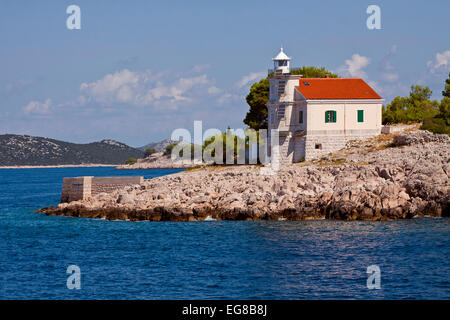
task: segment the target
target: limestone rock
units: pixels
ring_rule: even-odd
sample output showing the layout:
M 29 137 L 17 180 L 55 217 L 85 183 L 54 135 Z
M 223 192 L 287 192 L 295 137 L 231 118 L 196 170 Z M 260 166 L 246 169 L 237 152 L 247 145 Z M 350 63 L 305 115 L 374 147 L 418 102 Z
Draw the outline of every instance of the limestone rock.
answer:
M 354 220 L 358 219 L 373 220 L 400 219 L 423 215 L 449 216 L 450 190 L 450 138 L 445 135 L 434 135 L 426 131 L 417 130 L 399 134 L 393 138 L 392 145 L 377 149 L 374 141 L 358 145 L 353 143 L 348 153 L 340 152 L 337 156 L 347 162 L 333 163 L 333 155 L 329 156 L 325 165 L 314 162 L 284 165 L 273 175 L 262 174 L 259 166 L 206 167 L 200 170 L 182 172 L 145 181 L 141 186 L 128 187 L 108 193 L 102 193 L 83 201 L 77 201 L 39 210 L 49 215 L 64 215 L 78 217 L 94 217 L 98 218 L 161 221 L 188 221 L 203 220 L 207 218 L 234 220 L 285 219 L 289 220 L 318 219 L 324 218 Z

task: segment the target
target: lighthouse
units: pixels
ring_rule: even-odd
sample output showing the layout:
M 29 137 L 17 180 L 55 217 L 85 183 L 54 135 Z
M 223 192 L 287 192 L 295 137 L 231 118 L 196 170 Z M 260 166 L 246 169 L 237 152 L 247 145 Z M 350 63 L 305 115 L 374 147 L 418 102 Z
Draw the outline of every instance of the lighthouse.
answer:
M 290 72 L 290 62 L 291 58 L 287 56 L 284 52 L 282 47 L 281 46 L 280 51 L 276 57 L 272 59 L 274 63 L 274 71 L 281 70 L 281 73 L 285 74 Z
M 353 140 L 362 140 L 376 136 L 381 133 L 381 123 L 383 98 L 376 93 L 369 85 L 359 78 L 305 78 L 298 74 L 298 69 L 293 67 L 291 74 L 290 65 L 291 58 L 281 49 L 274 59 L 274 70 L 269 70 L 269 99 L 266 104 L 268 113 L 268 131 L 277 130 L 279 138 L 278 147 L 273 149 L 272 158 L 280 163 L 291 163 L 305 160 L 316 159 L 346 147 L 347 142 Z M 271 150 L 272 142 L 269 135 L 269 145 Z

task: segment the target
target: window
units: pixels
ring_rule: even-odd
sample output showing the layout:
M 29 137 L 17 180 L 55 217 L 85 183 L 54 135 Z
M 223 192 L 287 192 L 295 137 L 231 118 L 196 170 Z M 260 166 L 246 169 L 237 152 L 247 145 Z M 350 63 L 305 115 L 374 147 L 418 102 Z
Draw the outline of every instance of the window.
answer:
M 303 111 L 299 111 L 299 123 L 302 124 L 303 122 Z
M 336 122 L 337 117 L 336 116 L 336 111 L 330 110 L 325 112 L 325 122 L 328 123 L 332 123 Z
M 278 62 L 278 66 L 281 66 L 279 67 L 283 66 L 287 66 L 287 60 L 279 60 Z
M 322 149 L 322 144 L 320 144 L 316 143 L 315 145 L 315 149 Z
M 364 122 L 364 110 L 357 110 L 357 118 L 358 122 Z

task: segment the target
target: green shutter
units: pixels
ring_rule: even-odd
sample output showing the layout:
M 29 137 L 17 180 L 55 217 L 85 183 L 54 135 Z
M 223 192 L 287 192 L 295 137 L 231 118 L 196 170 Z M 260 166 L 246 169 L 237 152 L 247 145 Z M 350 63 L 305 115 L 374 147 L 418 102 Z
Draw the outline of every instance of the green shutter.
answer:
M 303 111 L 299 111 L 299 123 L 303 123 Z
M 325 122 L 327 123 L 332 122 L 336 122 L 337 117 L 336 116 L 336 111 L 332 110 L 329 110 L 325 112 Z
M 364 122 L 364 110 L 358 110 L 358 122 Z

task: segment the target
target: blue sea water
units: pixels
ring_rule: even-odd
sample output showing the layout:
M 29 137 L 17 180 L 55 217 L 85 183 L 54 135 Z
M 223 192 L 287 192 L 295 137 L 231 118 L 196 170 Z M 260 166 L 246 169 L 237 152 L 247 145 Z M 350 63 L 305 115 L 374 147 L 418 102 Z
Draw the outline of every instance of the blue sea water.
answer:
M 164 169 L 117 171 L 112 168 L 55 168 L 51 169 L 16 169 L 0 170 L 0 299 L 450 299 L 450 219 L 423 218 L 404 221 L 372 222 L 360 221 L 353 222 L 321 220 L 317 221 L 240 222 L 212 221 L 178 223 L 170 222 L 134 222 L 62 217 L 49 217 L 33 212 L 38 208 L 58 204 L 63 177 L 88 175 L 99 176 L 142 175 L 149 178 L 172 173 L 178 171 Z M 81 290 L 69 290 L 66 285 L 68 265 L 78 265 L 81 271 Z M 381 289 L 367 289 L 368 265 L 379 265 L 381 272 Z

